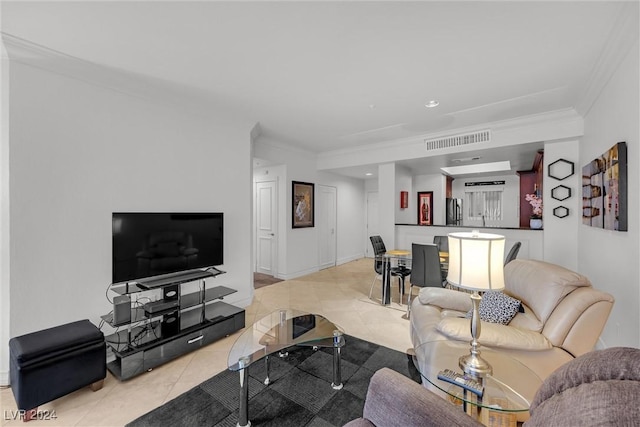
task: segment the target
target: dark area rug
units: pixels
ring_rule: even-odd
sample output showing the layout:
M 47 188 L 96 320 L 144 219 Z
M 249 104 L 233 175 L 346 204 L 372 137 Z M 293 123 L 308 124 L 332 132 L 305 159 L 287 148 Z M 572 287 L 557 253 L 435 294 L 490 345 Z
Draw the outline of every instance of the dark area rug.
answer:
M 270 359 L 270 385 L 264 386 L 265 364 L 262 360 L 249 366 L 249 416 L 252 426 L 307 426 L 314 427 L 341 426 L 350 420 L 361 417 L 368 385 L 373 374 L 382 367 L 388 367 L 420 383 L 420 376 L 409 355 L 350 336 L 345 336 L 346 343 L 342 350 L 342 379 L 344 386 L 342 390 L 332 390 L 333 349 L 325 348 L 315 351 L 309 347 L 291 347 L 287 357 L 281 358 L 274 354 Z M 129 423 L 127 427 L 189 426 L 237 426 L 240 387 L 238 372 L 224 371 L 165 404 Z

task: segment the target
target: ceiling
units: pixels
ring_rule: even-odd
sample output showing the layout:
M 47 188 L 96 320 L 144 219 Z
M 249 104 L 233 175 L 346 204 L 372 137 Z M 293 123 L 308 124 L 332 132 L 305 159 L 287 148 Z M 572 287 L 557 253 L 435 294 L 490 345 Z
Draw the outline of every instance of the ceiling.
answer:
M 406 138 L 561 109 L 575 108 L 578 112 L 594 69 L 600 60 L 623 9 L 621 3 L 610 1 L 541 2 L 375 1 L 316 2 L 128 1 L 16 2 L 2 1 L 2 33 L 69 56 L 180 88 L 260 124 L 261 136 L 317 153 Z M 483 161 L 508 160 L 528 168 L 542 142 L 512 150 L 479 153 Z M 404 163 L 409 168 L 433 167 L 450 162 L 451 158 L 436 157 Z M 436 99 L 441 105 L 426 109 L 425 102 Z M 338 171 L 361 177 L 362 170 Z

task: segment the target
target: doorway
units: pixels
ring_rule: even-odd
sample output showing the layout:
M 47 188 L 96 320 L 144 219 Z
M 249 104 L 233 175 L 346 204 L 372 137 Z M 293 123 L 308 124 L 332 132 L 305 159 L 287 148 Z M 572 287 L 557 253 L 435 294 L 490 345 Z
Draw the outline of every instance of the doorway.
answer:
M 319 268 L 323 269 L 336 266 L 337 260 L 337 188 L 329 186 L 317 185 L 317 219 L 319 252 Z
M 264 275 L 276 277 L 277 269 L 277 243 L 278 239 L 277 226 L 278 222 L 277 187 L 277 181 L 266 181 L 256 182 L 256 215 L 255 219 L 256 237 L 256 265 L 255 272 Z

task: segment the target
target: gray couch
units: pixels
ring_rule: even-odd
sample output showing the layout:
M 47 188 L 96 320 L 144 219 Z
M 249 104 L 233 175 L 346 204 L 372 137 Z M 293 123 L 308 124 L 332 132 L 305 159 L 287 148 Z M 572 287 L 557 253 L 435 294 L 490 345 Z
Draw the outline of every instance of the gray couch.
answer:
M 581 426 L 637 426 L 640 421 L 640 406 L 637 401 L 640 394 L 640 348 L 617 347 L 587 353 L 560 367 L 547 378 L 536 394 L 530 409 L 531 418 L 524 423 L 524 427 Z M 369 385 L 362 417 L 348 423 L 345 427 L 426 426 L 482 426 L 447 400 L 441 398 L 410 379 L 386 367 L 375 373 Z

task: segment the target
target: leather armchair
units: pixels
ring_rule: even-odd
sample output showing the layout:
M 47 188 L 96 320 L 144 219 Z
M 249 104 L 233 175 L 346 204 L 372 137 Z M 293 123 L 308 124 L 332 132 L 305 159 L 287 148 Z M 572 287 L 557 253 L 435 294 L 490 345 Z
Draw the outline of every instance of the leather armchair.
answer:
M 504 267 L 505 287 L 504 293 L 521 301 L 524 312 L 518 314 L 506 325 L 481 321 L 480 345 L 500 350 L 510 355 L 532 370 L 543 380 L 560 366 L 593 349 L 604 327 L 615 300 L 611 295 L 594 289 L 586 277 L 560 266 L 536 260 L 515 259 Z M 415 349 L 422 343 L 435 340 L 451 340 L 470 341 L 470 319 L 463 317 L 472 307 L 469 294 L 449 289 L 423 288 L 411 304 L 411 337 Z M 423 355 L 417 359 L 429 364 L 429 358 L 438 355 Z

